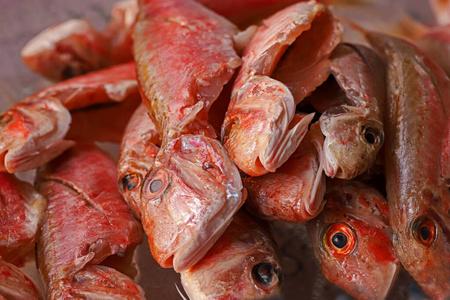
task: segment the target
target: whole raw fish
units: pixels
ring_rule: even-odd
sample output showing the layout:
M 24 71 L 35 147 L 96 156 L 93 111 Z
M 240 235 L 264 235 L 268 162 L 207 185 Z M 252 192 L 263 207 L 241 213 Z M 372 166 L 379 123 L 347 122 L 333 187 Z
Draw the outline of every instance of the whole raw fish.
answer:
M 142 231 L 141 227 L 118 192 L 116 183 L 117 175 L 115 162 L 105 153 L 92 144 L 79 143 L 39 170 L 36 184 L 39 191 L 48 198 L 48 206 L 37 248 L 37 263 L 50 300 L 83 294 L 101 297 L 109 296 L 114 299 L 122 299 L 122 295 L 132 291 L 132 296 L 124 297 L 128 299 L 144 299 L 143 291 L 125 275 L 106 267 L 96 266 L 112 255 L 123 256 L 134 249 L 142 240 Z
M 139 99 L 138 88 L 133 63 L 129 63 L 74 78 L 51 86 L 15 104 L 8 110 L 0 115 L 0 172 L 6 171 L 10 173 L 30 170 L 42 165 L 51 160 L 73 145 L 73 141 L 63 139 L 69 130 L 71 119 L 68 109 L 78 109 L 101 104 L 112 104 L 129 99 Z
M 35 300 L 42 300 L 43 298 L 42 294 L 32 279 L 17 267 L 0 259 L 0 299 Z
M 235 216 L 233 221 L 221 237 L 202 259 L 195 265 L 189 269 L 181 272 L 181 278 L 182 284 L 190 299 L 259 299 L 276 296 L 280 293 L 283 277 L 280 254 L 268 224 L 247 214 L 244 210 L 240 210 Z
M 393 231 L 393 243 L 398 257 L 405 268 L 428 295 L 436 299 L 448 299 L 450 295 L 450 194 L 449 189 L 450 167 L 450 93 L 450 81 L 441 68 L 432 61 L 412 44 L 404 40 L 383 34 L 368 32 L 366 35 L 372 46 L 383 55 L 387 62 L 387 84 L 388 104 L 386 125 L 385 164 L 387 198 L 389 203 L 390 221 Z
M 333 95 L 327 95 L 322 99 L 316 99 L 322 102 L 330 103 L 329 108 L 324 111 L 319 120 L 321 130 L 325 137 L 324 148 L 324 168 L 327 176 L 345 179 L 351 179 L 361 174 L 374 164 L 378 153 L 384 141 L 383 119 L 386 94 L 385 85 L 385 69 L 382 61 L 374 51 L 362 45 L 340 44 L 331 55 L 331 74 L 345 94 L 342 98 L 339 92 Z
M 323 5 L 312 1 L 292 5 L 278 12 L 266 19 L 253 36 L 247 46 L 243 55 L 243 65 L 234 84 L 231 100 L 222 128 L 222 140 L 232 159 L 239 169 L 251 176 L 258 176 L 274 171 L 286 161 L 299 145 L 306 132 L 314 114 L 309 114 L 297 123 L 293 122 L 296 105 L 326 79 L 329 73 L 328 56 L 339 41 L 342 31 L 341 27 Z M 283 55 L 289 46 L 289 51 Z
M 235 50 L 233 36 L 239 31 L 233 24 L 196 2 L 175 0 L 148 0 L 139 2 L 139 16 L 135 27 L 134 54 L 142 97 L 157 130 L 161 134 L 162 145 L 152 168 L 143 182 L 141 196 L 141 219 L 149 237 L 151 251 L 157 262 L 164 267 L 173 267 L 178 273 L 190 267 L 203 257 L 231 222 L 233 216 L 243 203 L 241 178 L 238 171 L 220 142 L 215 139 L 214 129 L 208 122 L 208 110 L 222 90 L 224 84 L 230 80 L 235 68 L 240 65 L 240 59 Z
M 11 174 L 0 172 L 0 258 L 11 263 L 20 264 L 22 259 L 22 255 L 34 248 L 37 239 L 38 231 L 47 203 L 46 198 L 36 191 L 31 184 L 20 180 Z
M 325 176 L 321 162 L 323 153 L 323 137 L 317 124 L 314 124 L 308 132 L 297 149 L 285 163 L 279 168 L 275 172 L 256 177 L 243 178 L 243 183 L 248 192 L 248 196 L 245 205 L 246 209 L 254 215 L 265 220 L 276 220 L 288 222 L 304 222 L 313 218 L 318 215 L 324 206 L 323 197 L 325 190 Z
M 374 188 L 361 182 L 353 181 L 343 181 L 334 179 L 327 182 L 327 190 L 325 196 L 326 205 L 318 217 L 308 222 L 307 227 L 315 255 L 319 261 L 323 273 L 327 279 L 358 299 L 385 299 L 389 292 L 395 280 L 400 266 L 400 262 L 395 255 L 392 243 L 392 231 L 389 225 L 388 205 L 385 198 Z

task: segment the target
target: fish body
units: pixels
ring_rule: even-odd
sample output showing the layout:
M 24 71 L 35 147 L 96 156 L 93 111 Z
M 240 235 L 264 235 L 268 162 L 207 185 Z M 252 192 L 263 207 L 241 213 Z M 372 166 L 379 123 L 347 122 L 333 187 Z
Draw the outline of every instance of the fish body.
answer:
M 0 260 L 0 298 L 3 299 L 31 300 L 42 300 L 43 298 L 41 291 L 39 290 L 34 281 L 17 267 L 1 259 Z
M 231 224 L 215 244 L 201 260 L 188 270 L 181 272 L 181 280 L 184 288 L 190 299 L 261 299 L 279 295 L 281 290 L 283 275 L 280 255 L 277 245 L 272 236 L 269 224 L 248 215 L 244 210 L 240 210 L 235 216 Z
M 72 129 L 71 136 L 79 135 L 82 130 L 82 118 L 76 117 L 73 130 L 70 125 L 72 120 L 69 110 L 73 110 L 100 105 L 111 105 L 128 100 L 139 100 L 139 96 L 134 63 L 129 63 L 81 76 L 55 84 L 15 104 L 9 109 L 0 115 L 0 171 L 9 173 L 25 171 L 41 166 L 59 155 L 75 143 L 65 138 L 67 133 Z M 122 117 L 116 113 L 120 121 L 131 115 L 124 112 Z M 114 128 L 116 132 L 122 128 Z M 122 106 L 135 105 L 131 103 Z
M 275 220 L 295 223 L 308 221 L 319 214 L 324 205 L 323 198 L 325 190 L 325 176 L 321 162 L 322 149 L 323 145 L 323 137 L 317 124 L 316 123 L 308 132 L 297 149 L 285 163 L 279 168 L 275 172 L 256 177 L 243 178 L 243 183 L 249 193 L 245 205 L 246 209 L 254 215 L 260 218 L 273 221 Z
M 298 146 L 307 131 L 307 128 L 313 117 L 312 113 L 297 123 L 293 122 L 296 105 L 328 76 L 327 56 L 340 39 L 341 28 L 322 4 L 310 1 L 292 5 L 265 19 L 247 45 L 243 55 L 243 64 L 235 81 L 230 102 L 222 128 L 222 140 L 232 159 L 239 169 L 251 176 L 258 176 L 274 171 L 285 162 Z M 312 43 L 302 39 L 302 35 L 307 35 L 308 31 L 314 32 L 315 27 L 324 31 Z M 282 58 L 288 47 L 297 49 L 301 52 L 296 59 L 286 59 L 290 51 Z M 297 88 L 299 95 L 293 95 L 293 86 Z M 296 83 L 292 86 L 286 83 L 288 79 Z M 309 72 L 315 75 L 301 76 Z
M 153 166 L 144 180 L 141 193 L 141 219 L 149 240 L 149 244 L 154 258 L 162 267 L 173 267 L 178 273 L 190 267 L 203 257 L 231 222 L 232 217 L 243 204 L 242 183 L 239 172 L 216 137 L 215 131 L 208 121 L 208 111 L 241 62 L 235 50 L 233 36 L 239 31 L 235 25 L 196 2 L 173 0 L 168 1 L 148 0 L 139 2 L 139 14 L 135 28 L 134 53 L 142 98 L 161 138 L 162 143 Z
M 61 294 L 75 292 L 79 285 L 87 285 L 79 280 L 79 276 L 92 280 L 91 292 L 95 295 L 97 276 L 101 275 L 102 268 L 94 266 L 103 262 L 107 257 L 115 255 L 122 256 L 128 251 L 132 251 L 142 240 L 142 230 L 140 225 L 134 217 L 118 192 L 116 182 L 117 175 L 115 162 L 105 153 L 93 145 L 89 144 L 79 144 L 39 170 L 37 177 L 37 189 L 48 198 L 48 207 L 41 230 L 41 234 L 37 248 L 37 259 L 39 270 L 44 281 L 49 299 L 57 299 Z M 134 284 L 134 289 L 138 291 L 133 299 L 140 299 L 144 297 L 141 288 Z M 109 284 L 110 292 L 114 294 L 114 284 Z M 110 274 L 105 277 L 115 277 L 114 272 L 103 271 Z M 120 296 L 120 285 L 117 281 L 118 292 Z M 125 282 L 132 282 L 128 278 Z M 85 287 L 85 292 L 90 289 Z
M 332 75 L 345 94 L 342 105 L 333 105 L 322 114 L 319 121 L 321 129 L 325 137 L 324 148 L 324 168 L 327 176 L 345 179 L 351 179 L 364 172 L 374 164 L 378 153 L 384 141 L 383 119 L 386 94 L 385 87 L 385 69 L 382 61 L 374 51 L 367 47 L 360 45 L 340 44 L 332 54 L 330 67 Z M 329 99 L 323 99 L 325 103 Z
M 21 255 L 33 249 L 36 241 L 41 220 L 46 208 L 47 202 L 46 198 L 36 191 L 31 184 L 17 179 L 14 175 L 2 172 L 0 175 L 0 206 L 0 258 L 8 262 L 20 262 Z
M 321 213 L 314 219 L 307 223 L 307 228 L 315 255 L 319 261 L 323 273 L 328 280 L 358 299 L 385 299 L 391 288 L 399 270 L 400 263 L 394 252 L 392 241 L 392 232 L 389 226 L 389 212 L 386 200 L 377 190 L 370 186 L 356 181 L 343 181 L 335 179 L 327 182 L 327 190 L 324 198 L 327 203 Z
M 371 44 L 387 61 L 387 81 L 388 105 L 386 127 L 385 160 L 386 190 L 390 213 L 390 222 L 394 233 L 393 241 L 396 253 L 405 268 L 428 295 L 436 299 L 447 299 L 450 295 L 450 202 L 449 181 L 450 99 L 449 95 L 450 81 L 443 71 L 414 45 L 404 40 L 386 35 L 369 32 L 365 34 Z

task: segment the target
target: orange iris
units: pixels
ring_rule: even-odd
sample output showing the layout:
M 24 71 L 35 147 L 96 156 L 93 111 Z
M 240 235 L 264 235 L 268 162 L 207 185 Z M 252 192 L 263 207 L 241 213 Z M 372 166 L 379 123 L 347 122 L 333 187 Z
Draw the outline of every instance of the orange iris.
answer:
M 425 217 L 422 217 L 415 221 L 414 226 L 414 235 L 417 241 L 427 247 L 431 245 L 434 241 L 436 237 L 436 227 L 433 221 Z
M 329 226 L 324 236 L 324 244 L 329 253 L 336 257 L 340 257 L 348 255 L 354 248 L 356 243 L 356 235 L 351 227 L 343 223 L 336 223 Z

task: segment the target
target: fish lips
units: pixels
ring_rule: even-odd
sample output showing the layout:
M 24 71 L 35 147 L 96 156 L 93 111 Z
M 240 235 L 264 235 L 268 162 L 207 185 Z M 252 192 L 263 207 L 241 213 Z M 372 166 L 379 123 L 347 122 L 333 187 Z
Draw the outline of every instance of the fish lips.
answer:
M 141 194 L 143 224 L 149 239 L 150 247 L 155 258 L 162 267 L 174 267 L 175 271 L 180 272 L 191 267 L 203 257 L 230 224 L 233 216 L 243 204 L 242 189 L 242 184 L 238 170 L 228 157 L 226 152 L 218 141 L 204 136 L 194 135 L 184 135 L 166 144 L 161 150 L 154 167 L 143 183 Z

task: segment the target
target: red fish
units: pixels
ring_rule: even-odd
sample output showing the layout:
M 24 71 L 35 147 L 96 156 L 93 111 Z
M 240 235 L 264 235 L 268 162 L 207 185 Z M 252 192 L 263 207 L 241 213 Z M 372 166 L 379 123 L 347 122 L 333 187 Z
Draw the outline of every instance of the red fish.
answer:
M 387 87 L 388 109 L 386 125 L 385 162 L 386 188 L 389 205 L 391 225 L 394 233 L 393 242 L 398 257 L 405 268 L 428 295 L 436 299 L 448 299 L 450 295 L 450 193 L 449 189 L 450 175 L 450 93 L 450 80 L 439 66 L 432 61 L 412 44 L 402 39 L 367 31 L 366 35 L 372 46 L 383 56 L 387 63 Z
M 235 216 L 231 224 L 217 242 L 199 262 L 188 270 L 181 272 L 181 282 L 190 299 L 259 299 L 276 296 L 280 293 L 283 277 L 280 254 L 267 223 L 250 216 L 244 210 L 240 210 Z
M 161 136 L 162 144 L 154 165 L 142 184 L 141 201 L 141 219 L 147 232 L 152 253 L 157 262 L 164 267 L 173 267 L 178 272 L 185 270 L 202 258 L 231 222 L 233 216 L 243 203 L 241 178 L 238 171 L 220 142 L 215 139 L 214 128 L 208 123 L 208 111 L 240 63 L 240 59 L 235 50 L 233 36 L 239 31 L 233 24 L 196 2 L 175 0 L 148 0 L 139 2 L 139 14 L 135 29 L 134 50 L 141 93 L 152 120 Z
M 0 259 L 0 298 L 3 299 L 31 300 L 42 300 L 43 298 L 41 291 L 37 287 L 33 280 L 29 276 L 22 272 L 19 268 Z
M 265 20 L 248 44 L 243 55 L 243 65 L 235 82 L 231 99 L 222 128 L 222 140 L 232 159 L 239 169 L 251 176 L 258 176 L 274 171 L 283 164 L 296 149 L 306 133 L 314 114 L 310 114 L 297 123 L 293 122 L 296 105 L 326 79 L 329 73 L 329 64 L 327 58 L 340 39 L 342 32 L 341 27 L 324 6 L 312 1 L 292 5 L 276 13 Z M 290 50 L 283 56 L 289 46 Z
M 39 269 L 46 287 L 48 299 L 58 299 L 64 295 L 94 294 L 99 296 L 107 294 L 111 297 L 119 297 L 128 290 L 134 291 L 132 299 L 143 299 L 143 290 L 124 275 L 105 267 L 97 266 L 108 257 L 115 255 L 122 256 L 131 251 L 142 241 L 142 230 L 139 223 L 133 216 L 117 190 L 116 180 L 117 176 L 115 162 L 101 150 L 90 144 L 78 144 L 40 170 L 37 177 L 37 189 L 48 198 L 48 207 L 37 249 L 37 257 Z
M 395 255 L 392 243 L 392 231 L 389 225 L 388 205 L 384 197 L 375 189 L 361 182 L 332 180 L 327 182 L 327 191 L 325 195 L 326 204 L 319 216 L 307 223 L 308 231 L 315 254 L 319 261 L 324 275 L 327 279 L 358 299 L 385 299 L 389 292 L 397 275 L 400 263 Z
M 0 201 L 0 257 L 7 262 L 21 263 L 21 255 L 34 248 L 41 220 L 46 208 L 47 202 L 46 198 L 36 191 L 31 184 L 22 181 L 18 179 L 13 175 L 6 173 L 0 173 L 0 197 L 2 201 Z
M 245 205 L 247 210 L 257 217 L 268 220 L 278 220 L 288 222 L 304 222 L 313 218 L 318 215 L 324 206 L 323 197 L 325 190 L 325 176 L 321 162 L 323 154 L 323 137 L 317 124 L 313 125 L 297 149 L 286 162 L 279 168 L 275 172 L 256 177 L 244 178 L 243 182 L 248 192 L 248 196 Z

